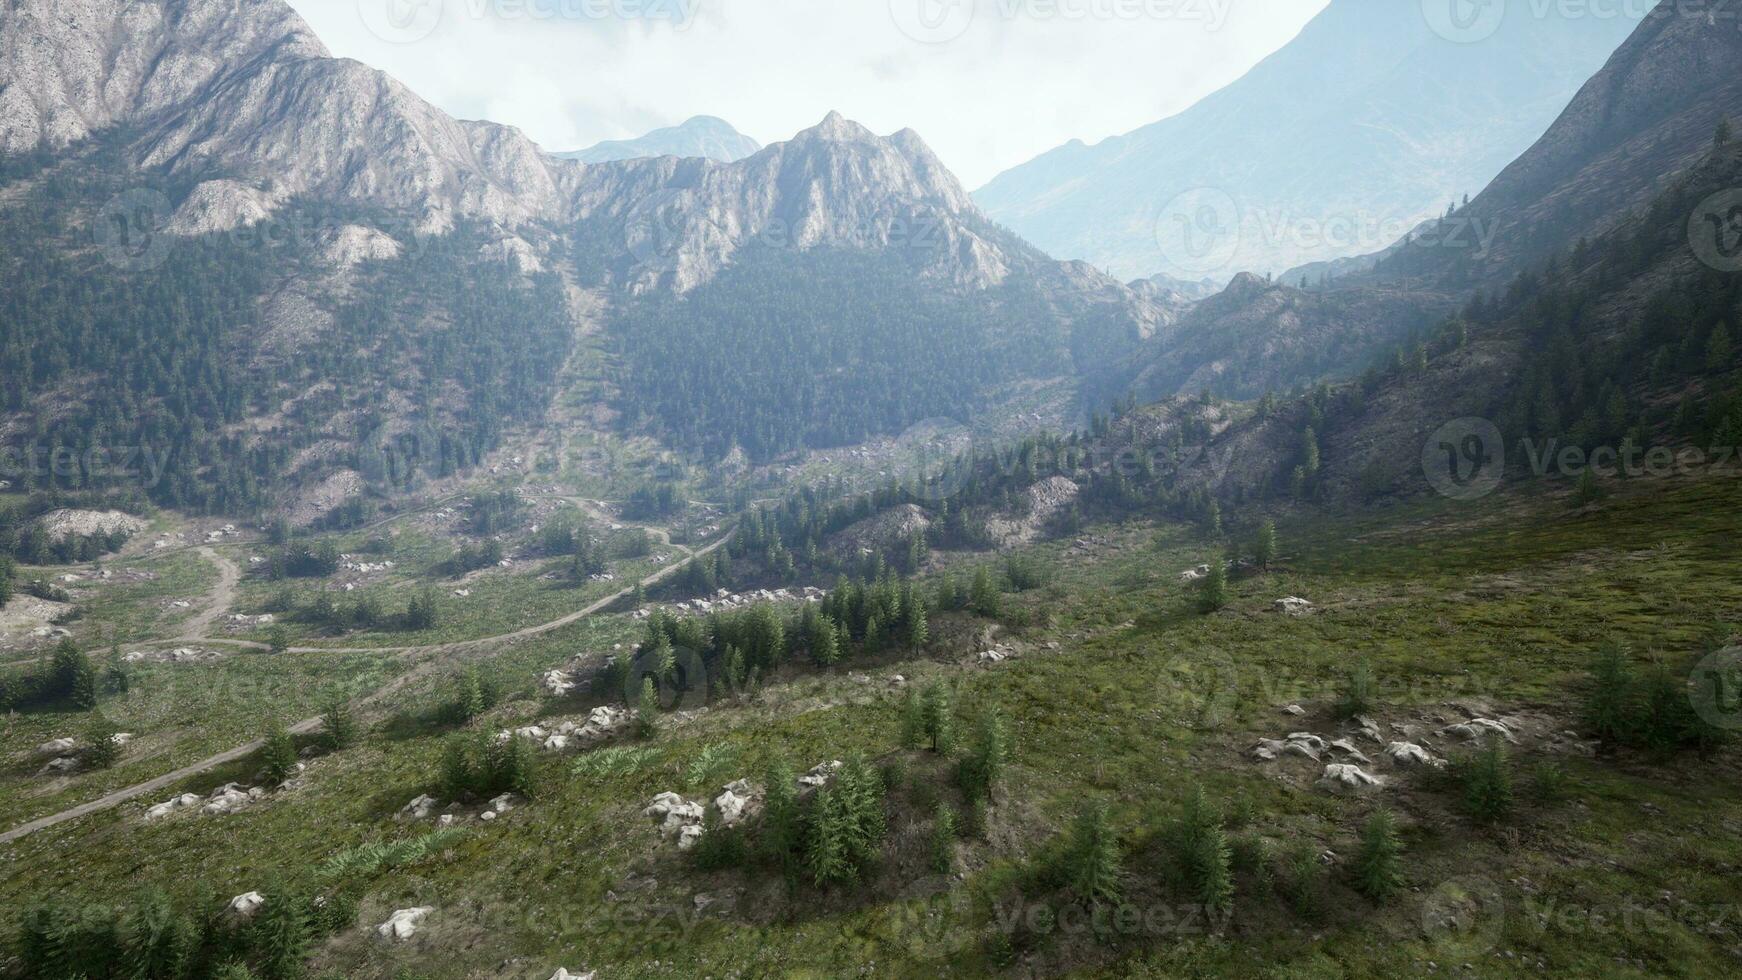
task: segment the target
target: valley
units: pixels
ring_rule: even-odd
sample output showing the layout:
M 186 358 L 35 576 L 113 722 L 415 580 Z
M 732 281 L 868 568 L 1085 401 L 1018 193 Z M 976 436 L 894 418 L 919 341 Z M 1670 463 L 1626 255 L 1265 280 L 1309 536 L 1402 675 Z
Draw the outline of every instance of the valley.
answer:
M 569 152 L 549 152 L 513 125 L 461 118 L 358 59 L 336 55 L 280 0 L 0 3 L 0 919 L 0 978 L 12 980 L 596 980 L 667 977 L 1724 977 L 1742 960 L 1741 710 L 1742 260 L 1741 31 L 1671 5 L 1600 21 L 1542 8 L 1477 39 L 1447 37 L 1428 8 L 1330 0 L 1299 36 L 1187 112 L 1094 147 L 1071 143 L 970 193 L 913 129 L 880 134 L 838 112 L 766 146 L 711 115 Z M 1149 227 L 1156 203 L 1213 172 L 1241 209 L 1355 220 L 1367 206 L 1405 214 L 1397 236 L 1331 249 L 1240 237 L 1223 270 L 1180 266 Z

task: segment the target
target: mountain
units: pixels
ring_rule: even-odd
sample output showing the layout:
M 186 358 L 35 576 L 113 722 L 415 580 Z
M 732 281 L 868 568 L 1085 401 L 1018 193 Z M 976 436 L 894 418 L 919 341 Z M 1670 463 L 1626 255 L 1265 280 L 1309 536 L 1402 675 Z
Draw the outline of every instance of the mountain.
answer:
M 180 463 L 154 493 L 161 504 L 244 511 L 291 493 L 323 508 L 367 488 L 387 491 L 475 466 L 515 429 L 542 425 L 569 359 L 585 346 L 618 358 L 596 417 L 700 453 L 748 447 L 759 457 L 898 433 L 927 417 L 1000 418 L 1001 405 L 1040 398 L 1067 423 L 1104 393 L 1100 374 L 1178 318 L 1180 303 L 1134 290 L 1081 264 L 1057 262 L 990 221 L 916 133 L 879 136 L 838 115 L 737 162 L 674 156 L 594 163 L 552 157 L 510 126 L 452 119 L 383 72 L 329 54 L 301 20 L 278 0 L 158 0 L 124 5 L 13 0 L 0 9 L 0 256 L 8 270 L 0 308 L 31 311 L 5 324 L 8 376 L 28 377 L 1 406 L 0 431 L 71 441 L 98 427 L 147 444 L 177 438 Z M 723 362 L 787 380 L 706 400 Z M 758 320 L 740 316 L 770 295 L 815 297 Z M 739 363 L 748 351 L 778 351 L 777 339 L 804 356 Z M 872 355 L 903 369 L 872 378 L 859 368 Z M 682 332 L 641 328 L 655 314 Z
M 1433 32 L 1418 4 L 1378 0 L 1335 0 L 1292 41 L 1234 83 L 1175 116 L 1092 146 L 1073 141 L 997 177 L 974 196 L 991 217 L 1052 254 L 1086 260 L 1125 278 L 1161 272 L 1192 279 L 1210 275 L 1224 280 L 1239 271 L 1275 272 L 1306 263 L 1374 252 L 1487 182 L 1535 140 L 1634 26 L 1625 17 L 1511 16 L 1480 43 L 1456 43 Z M 1188 240 L 1182 219 L 1197 230 Z
M 604 141 L 584 149 L 555 154 L 560 158 L 592 163 L 665 156 L 705 158 L 726 163 L 735 162 L 756 153 L 762 146 L 757 141 L 740 133 L 724 120 L 709 116 L 696 116 L 676 126 L 657 129 L 637 139 Z
M 1211 448 L 1178 474 L 1181 488 L 1244 494 L 1267 490 L 1354 501 L 1393 493 L 1466 492 L 1462 486 L 1435 482 L 1434 438 L 1456 425 L 1454 447 L 1468 454 L 1471 436 L 1495 473 L 1575 476 L 1540 449 L 1615 452 L 1634 445 L 1630 475 L 1667 475 L 1689 451 L 1708 461 L 1726 457 L 1742 438 L 1742 365 L 1735 334 L 1742 303 L 1741 143 L 1725 120 L 1742 111 L 1742 88 L 1730 69 L 1742 58 L 1742 33 L 1703 14 L 1668 12 L 1647 19 L 1584 88 L 1554 125 L 1461 213 L 1379 260 L 1377 267 L 1314 294 L 1248 277 L 1192 309 L 1181 326 L 1142 357 L 1151 373 L 1165 375 L 1182 345 L 1179 332 L 1236 330 L 1250 318 L 1274 320 L 1274 309 L 1314 301 L 1325 305 L 1329 335 L 1345 336 L 1357 310 L 1380 296 L 1416 296 L 1432 328 L 1415 330 L 1409 354 L 1373 364 L 1359 382 L 1326 388 L 1237 419 L 1222 418 Z M 1434 241 L 1461 220 L 1493 222 L 1484 249 L 1448 248 Z M 1150 412 L 1145 425 L 1165 431 L 1202 412 L 1192 400 L 1174 397 Z M 1296 477 L 1311 458 L 1318 469 Z

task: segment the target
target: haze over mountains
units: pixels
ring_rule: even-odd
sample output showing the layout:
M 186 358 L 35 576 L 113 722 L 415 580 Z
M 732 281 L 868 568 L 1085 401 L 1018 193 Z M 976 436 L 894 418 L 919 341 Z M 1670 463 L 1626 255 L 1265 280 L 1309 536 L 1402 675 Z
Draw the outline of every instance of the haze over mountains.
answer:
M 560 158 L 592 163 L 665 156 L 698 157 L 729 163 L 751 156 L 761 149 L 761 143 L 739 132 L 725 120 L 709 116 L 696 116 L 678 125 L 654 130 L 637 139 L 604 141 L 587 148 L 555 154 Z
M 1235 83 L 1176 116 L 1094 145 L 1069 143 L 997 177 L 974 195 L 990 216 L 1055 256 L 1084 259 L 1125 279 L 1163 273 L 1194 280 L 1210 274 L 1224 281 L 1237 272 L 1275 273 L 1303 264 L 1378 251 L 1465 195 L 1473 195 L 1536 139 L 1635 26 L 1623 16 L 1560 16 L 1551 4 L 1542 18 L 1521 7 L 1505 18 L 1496 34 L 1474 43 L 1456 43 L 1433 33 L 1419 4 L 1372 0 L 1334 0 L 1300 35 Z M 1186 240 L 1181 218 L 1241 228 L 1237 248 L 1224 233 L 1211 245 Z

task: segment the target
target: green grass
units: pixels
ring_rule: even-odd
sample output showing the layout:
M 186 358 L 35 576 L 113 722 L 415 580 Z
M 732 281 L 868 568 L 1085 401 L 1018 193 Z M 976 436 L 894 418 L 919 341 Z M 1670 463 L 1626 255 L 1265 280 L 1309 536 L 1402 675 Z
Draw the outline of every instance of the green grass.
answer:
M 1598 641 L 1619 637 L 1640 657 L 1698 652 L 1721 617 L 1734 630 L 1742 600 L 1734 553 L 1742 485 L 1714 482 L 1619 495 L 1594 514 L 1507 499 L 1474 509 L 1437 501 L 1330 519 L 1281 515 L 1281 566 L 1269 576 L 1234 579 L 1229 609 L 1201 616 L 1177 574 L 1224 551 L 1191 530 L 1140 523 L 1091 527 L 1078 536 L 1101 541 L 1086 555 L 1065 540 L 1030 549 L 1058 570 L 1052 584 L 1006 600 L 1036 623 L 1015 636 L 1029 651 L 999 669 L 958 669 L 977 623 L 936 616 L 937 659 L 881 666 L 872 678 L 806 674 L 747 704 L 720 704 L 668 727 L 643 757 L 579 766 L 574 756 L 544 757 L 541 797 L 408 868 L 383 871 L 365 901 L 358 925 L 321 949 L 315 963 L 355 977 L 389 977 L 401 966 L 439 978 L 479 975 L 547 976 L 559 965 L 627 977 L 722 975 L 820 977 L 854 974 L 869 960 L 887 977 L 997 974 L 981 941 L 1011 890 L 1086 796 L 1108 799 L 1125 848 L 1126 896 L 1143 911 L 1183 903 L 1164 844 L 1167 825 L 1195 783 L 1252 818 L 1233 832 L 1350 856 L 1372 800 L 1344 800 L 1280 783 L 1240 756 L 1253 737 L 1290 730 L 1276 708 L 1296 702 L 1327 710 L 1355 658 L 1371 663 L 1385 711 L 1471 699 L 1573 719 L 1582 672 Z M 1570 799 L 1550 805 L 1522 799 L 1517 817 L 1493 831 L 1472 827 L 1453 794 L 1405 784 L 1381 796 L 1398 810 L 1406 847 L 1406 891 L 1382 908 L 1355 895 L 1338 869 L 1327 873 L 1321 918 L 1307 919 L 1241 876 L 1233 924 L 1224 938 L 1174 927 L 1097 937 L 1055 934 L 1024 950 L 1023 970 L 1040 975 L 1370 977 L 1443 973 L 1466 975 L 1726 976 L 1734 972 L 1732 949 L 1742 942 L 1738 758 L 1734 747 L 1709 760 L 1565 759 Z M 878 756 L 896 749 L 897 697 L 881 676 L 955 680 L 965 719 L 987 703 L 1003 706 L 1018 755 L 985 841 L 968 842 L 959 900 L 901 900 L 911 869 L 902 853 L 858 888 L 794 894 L 762 875 L 696 873 L 656 836 L 639 809 L 660 790 L 699 791 L 760 770 L 776 754 L 803 768 L 862 749 Z M 410 731 L 315 761 L 302 788 L 237 816 L 138 824 L 136 807 L 87 818 L 6 848 L 0 905 L 43 893 L 113 896 L 145 883 L 241 893 L 273 871 L 304 879 L 348 848 L 422 834 L 391 819 L 406 801 L 433 788 L 438 733 Z M 634 626 L 615 615 L 502 651 L 488 669 L 526 695 L 540 671 L 574 653 L 624 641 Z M 1469 874 L 1496 882 L 1505 905 L 1468 937 L 1423 929 L 1424 901 Z M 365 928 L 412 904 L 438 908 L 421 943 L 385 948 Z M 520 695 L 478 723 L 491 730 L 540 718 L 540 701 Z M 439 671 L 407 689 L 396 708 L 432 704 L 445 692 Z M 694 895 L 742 890 L 732 909 L 697 917 Z M 1320 612 L 1297 620 L 1269 611 L 1286 594 L 1311 599 Z M 273 660 L 227 660 L 222 672 Z M 332 677 L 359 661 L 332 657 Z

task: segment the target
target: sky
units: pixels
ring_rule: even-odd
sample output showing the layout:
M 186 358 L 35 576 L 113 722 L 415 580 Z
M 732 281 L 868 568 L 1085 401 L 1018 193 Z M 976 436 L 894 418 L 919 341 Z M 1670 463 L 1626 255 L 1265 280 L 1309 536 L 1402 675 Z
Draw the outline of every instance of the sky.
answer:
M 628 138 L 702 114 L 719 116 L 762 143 L 784 140 L 836 110 L 882 134 L 913 127 L 971 190 L 1007 169 L 1074 138 L 1092 143 L 1172 115 L 1235 79 L 1298 32 L 1329 0 L 288 0 L 336 55 L 354 58 L 390 73 L 454 116 L 513 124 L 551 152 L 578 149 L 606 139 Z

